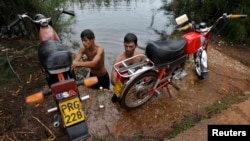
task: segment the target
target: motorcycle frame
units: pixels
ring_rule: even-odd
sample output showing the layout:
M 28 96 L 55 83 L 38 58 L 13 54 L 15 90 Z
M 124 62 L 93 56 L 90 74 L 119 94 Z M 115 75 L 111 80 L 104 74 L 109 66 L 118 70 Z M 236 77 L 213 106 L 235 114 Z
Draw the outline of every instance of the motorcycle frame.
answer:
M 40 61 L 42 70 L 46 70 L 46 75 L 53 75 L 58 78 L 55 82 L 51 83 L 47 82 L 50 88 L 48 90 L 39 92 L 26 97 L 26 103 L 31 104 L 38 103 L 44 100 L 44 97 L 52 94 L 54 102 L 55 102 L 56 106 L 52 108 L 48 109 L 48 113 L 55 113 L 66 120 L 70 119 L 65 119 L 62 115 L 60 108 L 60 104 L 70 104 L 74 102 L 76 103 L 80 103 L 81 108 L 80 108 L 83 117 L 78 117 L 78 120 L 74 121 L 73 120 L 68 123 L 65 121 L 63 121 L 63 126 L 64 130 L 66 130 L 68 138 L 73 141 L 82 139 L 86 139 L 89 135 L 88 130 L 86 124 L 84 111 L 81 105 L 81 101 L 89 98 L 89 95 L 81 97 L 77 86 L 81 85 L 85 85 L 85 82 L 86 81 L 80 82 L 76 81 L 74 76 L 74 72 L 71 72 L 70 67 L 71 63 L 68 63 L 64 66 L 49 70 L 43 66 L 41 60 Z M 36 14 L 33 20 L 28 14 L 23 14 L 21 15 L 17 15 L 17 18 L 10 23 L 7 27 L 8 30 L 16 25 L 25 18 L 27 18 L 35 24 L 36 24 L 38 31 L 38 35 L 39 47 L 42 47 L 42 44 L 47 41 L 55 41 L 61 43 L 61 41 L 57 33 L 52 26 L 51 21 L 51 17 L 47 18 L 41 14 Z M 73 16 L 75 12 L 62 9 L 55 9 L 61 13 L 65 13 Z M 93 78 L 95 79 L 89 81 L 90 84 L 86 84 L 86 85 L 90 86 L 98 82 L 97 77 Z M 68 93 L 66 96 L 62 94 L 62 90 Z M 55 121 L 53 126 L 60 126 L 59 122 L 55 124 Z M 61 94 L 60 96 L 61 99 L 55 97 L 57 94 Z M 59 121 L 58 115 L 53 118 Z M 64 76 L 64 73 L 67 73 L 67 77 Z M 67 103 L 68 100 L 77 100 L 75 101 L 70 101 Z M 74 108 L 77 109 L 79 113 L 78 107 Z M 45 56 L 44 58 L 49 57 Z M 70 55 L 67 56 L 70 57 Z M 51 46 L 46 46 L 49 47 Z
M 169 67 L 168 65 L 159 67 L 160 66 L 155 66 L 153 62 L 148 59 L 147 62 L 151 62 L 149 63 L 153 65 L 145 66 L 143 67 L 136 72 L 131 71 L 133 70 L 128 69 L 129 72 L 131 72 L 131 75 L 124 75 L 120 73 L 118 68 L 116 68 L 116 65 L 119 65 L 120 63 L 126 66 L 127 67 L 124 62 L 125 62 L 130 59 L 140 56 L 141 55 L 137 55 L 135 56 L 130 58 L 122 61 L 115 64 L 114 67 L 121 81 L 123 81 L 124 85 L 120 93 L 121 94 L 120 97 L 123 97 L 124 92 L 126 87 L 126 85 L 130 84 L 130 82 L 137 78 L 141 74 L 151 70 L 155 71 L 158 75 L 157 76 L 157 80 L 152 89 L 144 95 L 146 96 L 151 95 L 155 93 L 160 94 L 160 90 L 164 87 L 166 86 L 168 93 L 169 96 L 172 97 L 172 94 L 168 87 L 168 85 L 172 85 L 175 89 L 179 90 L 180 88 L 172 82 L 173 77 L 169 69 L 167 68 Z M 141 65 L 142 66 L 148 63 L 141 63 L 139 62 L 137 66 L 137 67 Z M 182 57 L 184 57 L 185 61 L 187 60 L 187 55 L 185 55 L 183 56 L 178 59 L 182 59 Z M 124 81 L 124 80 L 129 80 L 125 82 Z M 176 60 L 178 60 L 177 58 Z M 124 79 L 125 78 L 127 79 Z

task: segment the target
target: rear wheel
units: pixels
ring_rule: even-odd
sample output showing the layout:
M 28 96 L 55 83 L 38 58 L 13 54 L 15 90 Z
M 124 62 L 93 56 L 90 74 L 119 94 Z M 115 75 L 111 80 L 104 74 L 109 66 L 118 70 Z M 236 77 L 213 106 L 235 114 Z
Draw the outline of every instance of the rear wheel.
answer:
M 204 79 L 208 77 L 208 65 L 207 58 L 207 54 L 205 50 L 201 51 L 199 51 L 194 54 L 194 60 L 195 68 L 197 76 L 201 79 Z
M 132 109 L 136 108 L 142 105 L 148 101 L 153 95 L 154 94 L 150 94 L 149 96 L 148 92 L 151 91 L 155 84 L 157 80 L 157 75 L 158 75 L 156 71 L 151 70 L 141 74 L 124 87 L 125 91 L 123 91 L 122 96 L 120 103 L 121 107 L 129 110 Z

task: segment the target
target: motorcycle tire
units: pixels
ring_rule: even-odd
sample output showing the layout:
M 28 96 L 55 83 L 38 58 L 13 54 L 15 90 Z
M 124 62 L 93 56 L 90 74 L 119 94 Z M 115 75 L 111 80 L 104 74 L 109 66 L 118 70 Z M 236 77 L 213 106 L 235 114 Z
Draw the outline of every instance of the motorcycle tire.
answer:
M 121 96 L 122 96 L 120 102 L 121 107 L 128 110 L 131 110 L 143 105 L 144 104 L 153 96 L 153 92 L 152 94 L 148 94 L 148 92 L 152 90 L 156 82 L 158 77 L 158 73 L 156 71 L 151 70 L 142 73 L 136 77 L 127 84 L 124 87 Z
M 194 59 L 194 61 L 196 73 L 199 79 L 206 79 L 208 76 L 208 63 L 207 54 L 205 50 L 201 51 L 199 51 L 195 53 L 193 57 Z

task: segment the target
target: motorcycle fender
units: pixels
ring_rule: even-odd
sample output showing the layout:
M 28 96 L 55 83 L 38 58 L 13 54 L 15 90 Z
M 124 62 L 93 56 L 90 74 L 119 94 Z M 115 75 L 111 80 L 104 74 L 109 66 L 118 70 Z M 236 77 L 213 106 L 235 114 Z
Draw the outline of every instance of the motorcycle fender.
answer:
M 123 89 L 127 87 L 125 86 L 131 83 L 130 82 L 134 80 L 136 78 L 143 73 L 144 73 L 150 70 L 153 70 L 158 73 L 156 69 L 152 69 L 152 67 L 148 67 L 147 69 L 145 68 L 146 69 L 141 69 L 140 73 L 135 73 L 137 74 L 131 77 L 130 78 L 123 86 L 122 91 L 121 89 L 120 97 L 124 97 L 123 96 L 125 89 Z
M 208 68 L 207 61 L 208 63 L 207 59 L 207 55 L 206 50 L 203 50 L 201 56 L 202 54 L 202 65 L 204 69 L 207 69 Z
M 39 43 L 41 43 L 48 40 L 53 40 L 61 42 L 60 41 L 60 40 L 57 34 L 53 28 L 49 25 L 45 27 L 40 27 L 39 34 Z
M 88 129 L 85 121 L 78 123 L 74 125 L 67 127 L 66 126 L 66 131 L 68 135 L 70 141 L 77 141 L 88 138 L 89 136 Z
M 196 52 L 197 52 L 197 51 L 202 45 L 202 41 L 201 41 L 203 37 L 204 36 L 196 32 L 190 32 L 182 36 L 185 39 L 187 43 L 185 49 L 185 53 L 188 54 L 192 54 Z

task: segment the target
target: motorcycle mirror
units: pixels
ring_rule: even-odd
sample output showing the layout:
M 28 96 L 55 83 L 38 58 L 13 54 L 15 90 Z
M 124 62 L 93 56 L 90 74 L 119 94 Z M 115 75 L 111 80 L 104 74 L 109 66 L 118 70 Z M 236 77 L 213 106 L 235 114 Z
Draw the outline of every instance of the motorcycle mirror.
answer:
M 180 25 L 188 21 L 189 20 L 186 14 L 183 15 L 178 17 L 175 19 L 175 20 L 178 26 L 179 25 Z
M 44 100 L 44 97 L 43 92 L 38 92 L 36 93 L 26 97 L 25 100 L 26 103 L 29 104 L 35 104 L 40 102 Z

